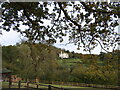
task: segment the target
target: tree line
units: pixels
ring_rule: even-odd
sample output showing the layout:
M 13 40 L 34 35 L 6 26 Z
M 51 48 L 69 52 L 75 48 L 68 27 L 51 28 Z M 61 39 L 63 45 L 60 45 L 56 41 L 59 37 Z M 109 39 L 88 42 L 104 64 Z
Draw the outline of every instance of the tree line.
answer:
M 63 59 L 61 64 L 59 61 L 58 53 L 62 50 L 55 47 L 44 44 L 29 44 L 23 43 L 15 46 L 3 46 L 2 51 L 3 49 L 3 67 L 13 70 L 13 74 L 17 75 L 23 79 L 23 80 L 28 81 L 33 80 L 37 78 L 40 82 L 40 80 L 56 81 L 73 82 L 86 83 L 99 84 L 103 84 L 118 85 L 118 68 L 120 65 L 118 62 L 119 60 L 118 51 L 117 50 L 113 52 L 109 53 L 102 53 L 99 55 L 93 55 L 87 54 L 85 55 L 77 53 L 76 54 L 75 52 L 73 56 L 73 52 L 65 51 L 68 52 L 70 55 L 71 53 L 70 59 L 74 59 L 76 58 L 81 60 L 81 63 L 74 63 L 70 64 L 70 63 L 64 61 L 64 59 Z

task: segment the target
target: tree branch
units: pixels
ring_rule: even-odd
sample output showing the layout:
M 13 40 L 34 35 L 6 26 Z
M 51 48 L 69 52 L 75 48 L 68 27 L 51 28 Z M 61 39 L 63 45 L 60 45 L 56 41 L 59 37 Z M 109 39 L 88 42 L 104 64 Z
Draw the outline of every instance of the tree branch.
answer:
M 27 10 L 26 10 L 24 5 L 20 3 L 17 2 L 16 4 L 23 8 L 23 12 L 26 17 L 30 22 L 32 25 L 38 25 L 38 22 L 36 22 L 31 19 L 30 18 L 30 17 L 27 12 Z
M 80 27 L 82 25 L 79 25 L 76 21 L 72 20 L 68 14 L 67 13 L 62 6 L 62 3 L 60 2 L 58 2 L 58 4 L 60 8 L 63 12 L 66 18 L 72 22 L 73 23 L 75 23 L 73 24 Z
M 87 5 L 86 6 L 85 2 L 80 2 L 85 8 L 87 11 L 91 12 L 104 13 L 108 13 L 106 14 L 111 13 L 113 12 L 108 12 L 104 10 L 95 10 L 91 8 Z
M 107 52 L 110 52 L 108 51 L 104 48 L 99 40 L 95 39 L 100 45 L 102 47 L 100 48 Z

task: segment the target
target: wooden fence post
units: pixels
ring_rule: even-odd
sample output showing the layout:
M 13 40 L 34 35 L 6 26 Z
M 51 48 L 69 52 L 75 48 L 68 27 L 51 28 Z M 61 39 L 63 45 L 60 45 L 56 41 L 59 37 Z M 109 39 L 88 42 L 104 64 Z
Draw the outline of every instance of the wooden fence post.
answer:
M 40 85 L 36 84 L 38 86 L 36 88 L 38 89 L 38 87 Z
M 11 88 L 12 83 L 11 76 L 9 79 L 9 88 Z
M 51 90 L 51 85 L 48 85 L 48 90 Z
M 27 82 L 27 88 L 29 88 L 29 82 Z
M 9 88 L 11 88 L 11 84 L 12 84 L 10 80 L 9 82 Z
M 18 88 L 22 87 L 21 86 L 21 81 L 18 81 Z

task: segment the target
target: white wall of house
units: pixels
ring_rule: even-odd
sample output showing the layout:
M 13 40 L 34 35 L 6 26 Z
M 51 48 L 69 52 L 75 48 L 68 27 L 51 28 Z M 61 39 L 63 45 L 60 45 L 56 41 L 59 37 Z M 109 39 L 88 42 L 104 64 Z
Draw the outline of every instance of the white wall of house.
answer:
M 63 53 L 61 50 L 61 53 L 59 55 L 60 58 L 69 58 L 69 54 L 67 53 Z

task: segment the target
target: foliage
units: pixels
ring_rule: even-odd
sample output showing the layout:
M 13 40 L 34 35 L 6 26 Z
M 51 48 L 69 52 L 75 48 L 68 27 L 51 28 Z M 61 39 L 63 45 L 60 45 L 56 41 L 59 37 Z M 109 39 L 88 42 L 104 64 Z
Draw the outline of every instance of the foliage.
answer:
M 38 78 L 44 75 L 45 76 L 46 74 L 46 77 L 49 73 L 50 72 L 52 76 L 52 74 L 53 72 L 56 67 L 57 63 L 56 65 L 56 54 L 51 50 L 53 50 L 51 46 L 50 48 L 46 45 L 39 44 L 34 45 L 24 44 L 25 43 L 22 44 L 17 46 L 13 46 L 3 47 L 3 67 L 9 68 L 11 69 L 19 76 L 27 80 L 28 79 L 33 79 Z M 9 51 L 11 52 L 8 52 Z M 15 55 L 17 56 L 14 56 Z
M 6 66 L 6 68 L 16 71 L 17 71 L 18 68 L 17 67 L 18 63 L 17 65 L 17 59 L 18 59 L 20 54 L 19 51 L 16 46 L 3 46 L 2 49 L 3 53 L 2 51 L 2 63 L 3 67 Z M 15 66 L 15 64 L 16 64 L 16 65 Z
M 84 67 L 80 65 L 79 64 L 78 68 L 74 69 L 73 74 L 73 75 L 77 77 L 77 81 L 83 83 L 90 83 L 94 84 L 92 83 L 96 84 L 94 83 L 101 84 L 111 84 L 116 85 L 118 82 L 117 70 L 114 71 L 114 69 L 108 70 L 110 69 L 105 69 L 109 66 L 103 66 L 105 67 L 100 66 L 102 67 L 97 67 L 93 65 L 91 65 L 88 67 Z
M 69 42 L 78 45 L 78 50 L 82 47 L 84 47 L 86 51 L 90 51 L 100 44 L 101 48 L 105 50 L 105 48 L 109 48 L 111 46 L 115 45 L 119 40 L 119 38 L 115 30 L 115 27 L 119 25 L 117 20 L 120 16 L 120 2 L 109 2 L 111 3 L 103 2 L 81 2 L 77 1 L 73 2 L 69 1 L 70 2 L 44 2 L 40 1 L 42 2 L 3 2 L 2 5 L 3 12 L 2 15 L 2 24 L 1 28 L 7 31 L 11 31 L 9 30 L 12 29 L 19 32 L 29 39 L 30 42 L 41 42 L 45 41 L 51 44 L 52 43 L 56 42 L 57 38 L 58 39 L 62 42 L 64 36 L 69 36 Z M 19 26 L 25 26 L 25 30 L 24 30 Z M 51 23 L 46 23 L 46 22 L 50 22 Z
M 25 80 L 33 80 L 37 78 L 39 80 L 57 81 L 72 82 L 86 83 L 95 84 L 114 85 L 118 85 L 118 68 L 120 64 L 118 63 L 119 59 L 118 52 L 120 51 L 115 51 L 110 53 L 102 54 L 105 56 L 105 60 L 103 57 L 104 60 L 98 59 L 102 56 L 98 55 L 91 55 L 87 54 L 85 55 L 79 54 L 81 58 L 76 58 L 62 59 L 58 59 L 57 54 L 58 53 L 60 49 L 58 49 L 52 46 L 50 46 L 43 44 L 33 44 L 24 43 L 14 46 L 3 46 L 3 67 L 5 67 L 11 70 L 13 70 L 14 74 L 18 74 L 17 75 Z

